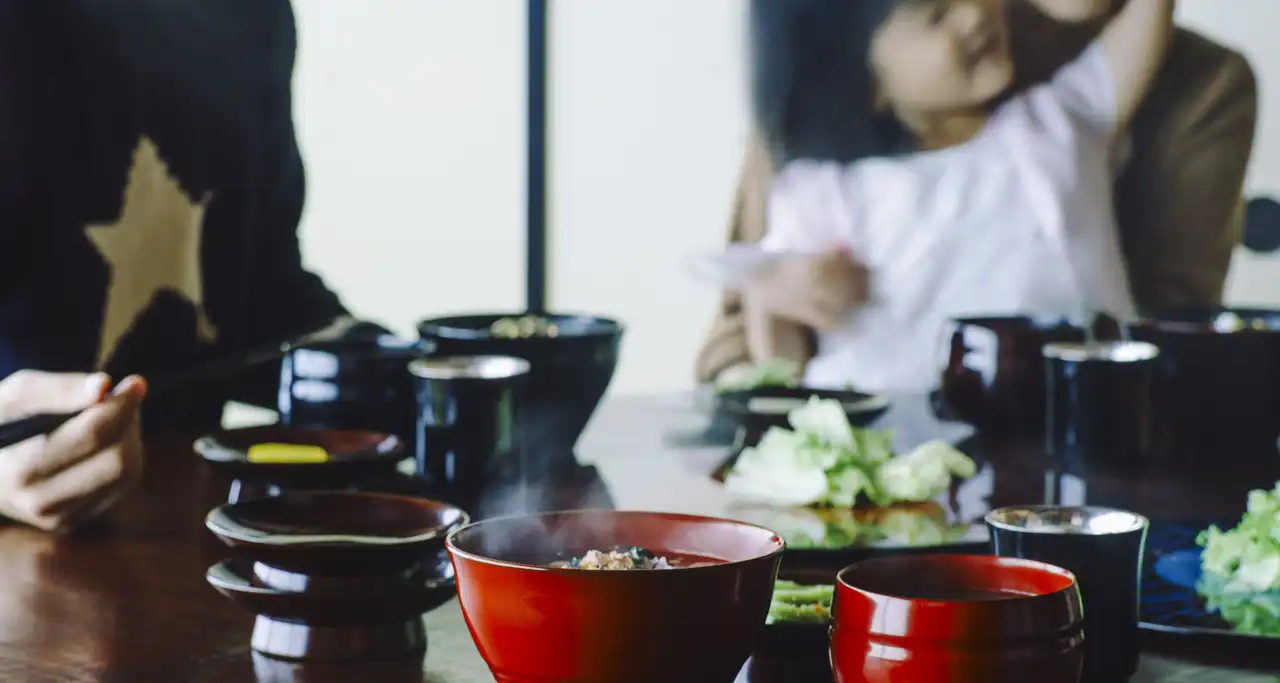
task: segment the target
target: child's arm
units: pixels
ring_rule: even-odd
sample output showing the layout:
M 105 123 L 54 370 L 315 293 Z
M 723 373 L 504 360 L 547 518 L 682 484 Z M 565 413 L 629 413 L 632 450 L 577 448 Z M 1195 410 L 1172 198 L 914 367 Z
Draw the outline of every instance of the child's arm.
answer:
M 1099 38 L 1113 73 L 1116 99 L 1115 124 L 1117 131 L 1126 129 L 1135 112 L 1146 97 L 1163 62 L 1173 29 L 1173 17 L 1176 0 L 1127 0 L 1118 14 L 1112 19 Z
M 773 315 L 759 305 L 749 296 L 744 296 L 743 303 L 745 319 L 745 334 L 750 360 L 756 363 L 782 358 L 794 361 L 802 370 L 811 358 L 812 351 L 806 330 L 801 324 Z
M 835 163 L 803 161 L 790 164 L 775 177 L 767 206 L 766 233 L 759 245 L 763 250 L 780 254 L 807 256 L 817 260 L 850 242 L 857 228 L 850 208 L 845 167 Z M 825 286 L 840 287 L 844 282 L 825 282 L 804 269 L 791 268 L 783 272 L 798 281 L 778 282 L 776 278 L 755 283 L 743 289 L 743 302 L 747 348 L 753 363 L 784 357 L 803 366 L 809 360 L 812 350 L 810 331 L 805 325 L 809 320 L 806 297 L 823 293 L 817 289 Z

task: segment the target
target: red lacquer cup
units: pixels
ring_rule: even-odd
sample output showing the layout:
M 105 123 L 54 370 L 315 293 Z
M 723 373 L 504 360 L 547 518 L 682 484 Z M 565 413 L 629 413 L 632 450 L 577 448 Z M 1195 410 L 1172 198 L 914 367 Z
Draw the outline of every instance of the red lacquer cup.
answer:
M 881 558 L 848 567 L 839 573 L 836 585 L 830 651 L 836 683 L 1079 683 L 1084 635 L 1081 600 L 1074 576 L 1061 568 L 1029 560 L 977 555 L 918 555 Z

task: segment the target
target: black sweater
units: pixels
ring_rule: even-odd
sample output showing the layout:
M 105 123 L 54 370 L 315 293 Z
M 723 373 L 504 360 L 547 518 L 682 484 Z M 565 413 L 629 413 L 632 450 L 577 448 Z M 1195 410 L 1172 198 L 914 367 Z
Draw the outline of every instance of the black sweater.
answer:
M 102 370 L 161 378 L 210 358 L 224 357 L 320 327 L 346 312 L 337 297 L 302 265 L 296 233 L 304 201 L 304 175 L 291 116 L 291 83 L 297 39 L 289 0 L 0 0 L 0 378 L 22 367 L 66 371 Z M 229 397 L 272 406 L 278 365 L 269 364 L 256 371 L 152 398 L 143 422 L 151 429 L 211 427 Z

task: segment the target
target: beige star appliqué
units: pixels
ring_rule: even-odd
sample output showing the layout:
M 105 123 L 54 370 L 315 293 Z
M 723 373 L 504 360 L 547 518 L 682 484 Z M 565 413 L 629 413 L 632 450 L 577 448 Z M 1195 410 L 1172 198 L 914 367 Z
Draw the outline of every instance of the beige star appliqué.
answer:
M 121 340 L 158 294 L 165 291 L 176 292 L 193 304 L 197 318 L 197 332 L 202 340 L 213 341 L 217 332 L 204 311 L 200 251 L 204 217 L 211 195 L 206 195 L 200 202 L 192 201 L 169 171 L 153 141 L 143 136 L 136 148 L 124 195 L 121 213 L 114 224 L 86 226 L 86 233 L 109 267 L 110 272 L 97 358 L 98 368 L 111 358 Z

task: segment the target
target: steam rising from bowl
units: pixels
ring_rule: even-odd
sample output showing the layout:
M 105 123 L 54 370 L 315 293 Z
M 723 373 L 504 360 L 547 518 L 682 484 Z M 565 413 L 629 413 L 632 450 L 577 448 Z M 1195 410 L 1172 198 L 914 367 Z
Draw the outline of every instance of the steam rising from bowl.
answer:
M 769 529 L 735 521 L 687 515 L 607 510 L 584 510 L 490 519 L 455 530 L 445 542 L 456 569 L 459 600 L 472 637 L 496 679 L 504 681 L 592 681 L 602 683 L 652 683 L 656 681 L 730 681 L 739 673 L 764 625 L 784 545 L 781 539 Z M 658 555 L 683 552 L 719 562 L 651 571 L 594 571 L 546 566 L 550 562 L 591 548 L 636 545 Z

